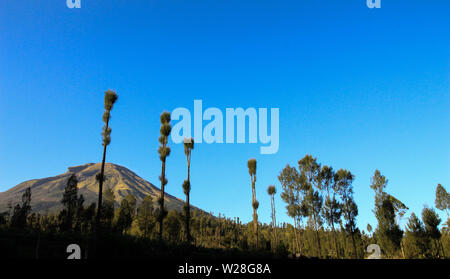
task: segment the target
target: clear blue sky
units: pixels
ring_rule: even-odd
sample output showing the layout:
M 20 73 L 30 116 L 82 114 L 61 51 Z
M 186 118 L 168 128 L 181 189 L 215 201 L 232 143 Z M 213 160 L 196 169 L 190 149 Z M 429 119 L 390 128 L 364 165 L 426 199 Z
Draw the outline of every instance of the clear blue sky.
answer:
M 185 1 L 166 0 L 104 1 L 82 0 L 82 9 L 67 9 L 65 0 L 33 1 L 1 0 L 0 5 L 0 191 L 6 190 L 25 180 L 52 176 L 65 172 L 67 167 L 101 160 L 101 133 L 104 91 L 110 88 L 118 91 L 119 99 L 112 113 L 112 142 L 108 150 L 107 161 L 126 166 L 157 186 L 161 165 L 157 154 L 160 112 L 181 107 L 193 108 L 193 99 L 202 99 L 204 107 L 218 107 L 224 111 L 228 107 L 278 107 L 280 111 L 280 148 L 276 155 L 259 155 L 259 144 L 197 144 L 192 155 L 192 203 L 206 210 L 251 220 L 251 190 L 246 161 L 254 156 L 258 161 L 256 188 L 261 222 L 269 222 L 270 202 L 265 188 L 274 183 L 281 192 L 277 176 L 286 164 L 295 165 L 307 152 L 317 157 L 319 162 L 337 168 L 347 168 L 355 174 L 355 197 L 359 208 L 358 225 L 365 230 L 367 223 L 376 224 L 372 211 L 374 202 L 373 191 L 369 188 L 371 175 L 378 168 L 390 181 L 387 191 L 403 201 L 413 211 L 419 214 L 424 204 L 434 206 L 435 187 L 439 182 L 450 191 L 450 99 L 449 95 L 450 59 L 450 2 L 446 0 L 422 1 L 382 0 L 382 9 L 367 9 L 364 0 L 287 1 L 283 0 L 207 0 Z M 167 160 L 168 193 L 183 198 L 182 183 L 185 178 L 186 168 L 183 146 L 171 144 L 172 153 Z M 279 221 L 289 221 L 285 214 L 285 205 L 278 196 L 276 202 Z

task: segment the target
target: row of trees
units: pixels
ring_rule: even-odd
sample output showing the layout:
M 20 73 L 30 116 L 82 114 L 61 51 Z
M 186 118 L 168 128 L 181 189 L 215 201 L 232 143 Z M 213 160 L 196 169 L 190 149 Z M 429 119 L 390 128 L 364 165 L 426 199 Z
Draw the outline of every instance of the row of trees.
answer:
M 303 254 L 302 247 L 302 236 L 300 232 L 304 220 L 307 219 L 309 224 L 312 225 L 316 234 L 317 252 L 318 257 L 322 257 L 321 239 L 319 235 L 320 229 L 325 222 L 333 235 L 334 249 L 334 256 L 338 258 L 342 257 L 342 252 L 339 247 L 336 232 L 336 226 L 339 225 L 342 232 L 346 232 L 350 236 L 352 245 L 353 257 L 359 257 L 356 245 L 355 234 L 357 233 L 356 220 L 358 213 L 358 209 L 353 197 L 353 185 L 354 176 L 349 170 L 341 169 L 335 172 L 332 167 L 326 165 L 322 166 L 311 155 L 307 155 L 298 162 L 298 169 L 287 165 L 281 172 L 278 178 L 283 190 L 281 197 L 287 204 L 287 213 L 293 220 L 296 233 L 296 253 Z
M 353 196 L 353 186 L 354 176 L 349 170 L 343 169 L 334 170 L 331 166 L 321 165 L 312 155 L 307 155 L 298 161 L 298 169 L 287 165 L 281 172 L 278 179 L 282 187 L 281 197 L 286 204 L 287 214 L 294 220 L 295 254 L 303 255 L 303 223 L 305 219 L 315 233 L 315 239 L 317 247 L 317 257 L 322 257 L 322 242 L 319 231 L 325 226 L 331 233 L 333 240 L 333 257 L 342 258 L 346 253 L 339 244 L 336 226 L 341 233 L 351 240 L 351 257 L 358 258 L 363 255 L 365 251 L 358 251 L 356 237 L 361 234 L 356 224 L 358 209 Z M 402 241 L 404 232 L 400 228 L 398 222 L 404 215 L 408 209 L 403 203 L 393 196 L 385 192 L 388 180 L 376 169 L 370 187 L 375 191 L 375 207 L 374 211 L 378 224 L 374 234 L 386 255 L 394 256 L 400 247 L 402 256 L 406 257 Z M 160 145 L 158 152 L 162 164 L 160 180 L 161 184 L 161 194 L 158 200 L 159 208 L 156 212 L 159 225 L 159 240 L 163 240 L 164 222 L 167 212 L 164 206 L 165 187 L 168 182 L 165 174 L 166 160 L 171 151 L 168 141 L 171 131 L 171 115 L 167 112 L 163 112 L 160 117 L 161 124 L 159 141 Z M 103 131 L 103 155 L 102 168 L 99 177 L 99 205 L 97 215 L 97 226 L 101 218 L 103 173 L 105 159 L 106 147 L 110 142 L 111 129 L 109 125 L 110 113 L 118 95 L 114 91 L 108 90 L 105 94 L 105 111 L 103 117 L 105 124 Z M 184 149 L 187 160 L 187 177 L 182 186 L 187 199 L 183 210 L 185 239 L 190 244 L 192 240 L 190 229 L 191 220 L 190 197 L 190 166 L 191 152 L 194 147 L 194 140 L 190 138 L 184 140 Z M 251 180 L 253 220 L 252 224 L 253 228 L 254 248 L 259 249 L 259 232 L 258 213 L 259 203 L 256 197 L 256 159 L 250 159 L 247 164 Z M 439 209 L 448 211 L 449 195 L 440 183 L 436 192 L 436 205 Z M 432 209 L 424 209 L 423 220 L 432 221 L 438 232 L 428 233 L 435 240 L 442 236 L 437 227 L 441 221 Z M 271 197 L 271 210 L 273 239 L 277 244 L 277 236 L 274 197 L 276 190 L 275 186 L 268 186 L 268 193 Z M 421 224 L 416 222 L 417 216 L 411 215 L 407 231 L 410 237 L 412 228 L 420 229 Z
M 21 203 L 0 216 L 0 225 L 7 228 L 31 229 L 38 232 L 92 234 L 98 236 L 100 232 L 110 232 L 121 235 L 131 235 L 141 238 L 163 240 L 176 244 L 185 243 L 211 248 L 238 248 L 244 250 L 270 251 L 279 255 L 290 253 L 298 257 L 339 258 L 362 258 L 366 256 L 365 247 L 373 242 L 380 245 L 384 257 L 397 258 L 441 258 L 450 255 L 449 218 L 443 229 L 439 229 L 441 219 L 432 208 L 424 208 L 421 221 L 413 212 L 404 231 L 400 227 L 399 221 L 409 209 L 401 201 L 386 192 L 388 180 L 376 169 L 370 185 L 375 194 L 375 202 L 374 213 L 378 222 L 373 234 L 371 225 L 366 226 L 368 234 L 357 227 L 358 208 L 354 199 L 353 183 L 355 176 L 347 169 L 335 170 L 330 166 L 320 164 L 312 155 L 307 155 L 298 161 L 298 167 L 285 166 L 281 171 L 278 177 L 281 187 L 281 198 L 286 204 L 287 215 L 292 218 L 293 224 L 277 223 L 275 205 L 276 186 L 270 184 L 267 189 L 271 204 L 271 224 L 260 223 L 258 219 L 259 202 L 256 198 L 256 179 L 257 163 L 256 159 L 250 159 L 247 163 L 251 183 L 253 220 L 247 224 L 242 224 L 238 218 L 232 219 L 192 210 L 190 206 L 190 163 L 194 142 L 192 138 L 184 139 L 184 150 L 187 161 L 187 179 L 181 184 L 186 197 L 185 204 L 182 211 L 167 211 L 164 204 L 165 198 L 165 186 L 169 183 L 165 173 L 167 156 L 172 152 L 167 142 L 171 132 L 171 116 L 169 112 L 163 112 L 160 117 L 161 123 L 158 154 L 161 161 L 161 193 L 156 202 L 156 208 L 152 196 L 147 196 L 141 204 L 137 204 L 135 197 L 129 194 L 118 205 L 111 189 L 103 191 L 104 177 L 104 169 L 107 147 L 111 141 L 111 131 L 110 122 L 112 109 L 118 98 L 116 92 L 109 90 L 105 92 L 102 137 L 103 156 L 100 173 L 96 175 L 99 185 L 98 204 L 93 203 L 85 208 L 83 195 L 78 195 L 77 179 L 75 174 L 69 177 L 61 202 L 64 209 L 57 214 L 40 215 L 35 213 L 31 214 L 31 189 L 26 189 Z M 436 208 L 448 212 L 450 197 L 443 186 L 439 184 L 436 190 Z
M 388 206 L 389 202 L 385 202 L 378 211 L 378 225 L 374 233 L 368 224 L 367 233 L 356 228 L 352 237 L 344 218 L 337 222 L 338 226 L 333 230 L 330 223 L 323 222 L 318 228 L 313 215 L 308 216 L 304 226 L 294 226 L 288 223 L 276 223 L 274 213 L 270 224 L 258 223 L 258 238 L 254 232 L 254 222 L 243 223 L 237 218 L 228 218 L 219 214 L 218 218 L 210 214 L 195 210 L 191 211 L 189 234 L 187 234 L 184 211 L 169 211 L 163 224 L 163 240 L 174 245 L 180 245 L 189 241 L 197 247 L 229 249 L 238 249 L 242 251 L 251 251 L 258 247 L 257 251 L 276 254 L 281 256 L 291 254 L 307 257 L 338 258 L 355 258 L 355 251 L 358 258 L 366 257 L 365 249 L 369 244 L 376 243 L 380 245 L 383 257 L 396 258 L 439 258 L 448 257 L 450 246 L 448 224 L 439 230 L 440 219 L 433 209 L 424 208 L 421 221 L 413 212 L 403 234 L 396 220 L 394 206 Z M 95 203 L 85 207 L 83 197 L 77 193 L 77 178 L 73 174 L 68 180 L 62 199 L 63 210 L 56 214 L 30 214 L 31 190 L 27 189 L 23 195 L 22 203 L 17 205 L 0 218 L 0 230 L 9 228 L 40 233 L 63 235 L 67 234 L 88 235 L 95 234 L 96 222 L 96 210 Z M 128 195 L 117 205 L 112 189 L 105 189 L 102 212 L 100 220 L 102 227 L 107 229 L 110 233 L 123 236 L 132 236 L 137 238 L 158 241 L 160 231 L 158 227 L 159 208 L 154 206 L 153 197 L 147 196 L 140 205 L 132 195 Z M 268 190 L 269 196 L 274 197 L 276 189 L 271 185 Z M 322 216 L 327 209 L 323 209 Z M 444 209 L 449 209 L 447 204 Z M 319 251 L 318 239 L 320 243 Z

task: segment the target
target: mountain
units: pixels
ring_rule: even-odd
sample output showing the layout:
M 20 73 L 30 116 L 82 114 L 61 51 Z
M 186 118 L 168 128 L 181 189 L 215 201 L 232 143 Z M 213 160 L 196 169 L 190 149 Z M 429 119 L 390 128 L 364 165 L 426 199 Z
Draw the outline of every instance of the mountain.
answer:
M 53 212 L 62 209 L 61 201 L 66 184 L 68 179 L 72 174 L 76 174 L 78 181 L 78 193 L 83 195 L 85 199 L 84 205 L 87 206 L 93 202 L 97 203 L 98 199 L 98 183 L 95 177 L 100 172 L 101 164 L 88 163 L 84 165 L 69 167 L 66 173 L 51 177 L 26 181 L 4 192 L 0 192 L 0 212 L 6 211 L 10 200 L 14 205 L 21 202 L 21 197 L 26 188 L 31 187 L 32 199 L 31 205 L 33 212 Z M 160 189 L 149 182 L 143 179 L 130 170 L 122 166 L 110 163 L 105 163 L 105 176 L 104 191 L 110 187 L 115 193 L 116 202 L 119 204 L 124 197 L 131 193 L 136 199 L 139 205 L 148 194 L 153 197 L 154 207 L 158 206 L 157 201 L 160 195 Z M 181 211 L 185 201 L 165 193 L 165 205 L 168 210 L 175 209 Z

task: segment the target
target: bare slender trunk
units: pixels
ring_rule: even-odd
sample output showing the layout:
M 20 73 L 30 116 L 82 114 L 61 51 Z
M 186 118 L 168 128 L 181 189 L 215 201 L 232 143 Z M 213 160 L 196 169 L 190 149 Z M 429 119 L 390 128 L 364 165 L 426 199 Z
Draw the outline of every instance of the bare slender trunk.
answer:
M 442 244 L 441 240 L 438 240 L 439 243 L 442 251 L 443 256 L 444 260 L 446 257 L 443 245 Z
M 403 241 L 403 237 L 400 242 L 401 250 L 402 255 L 403 259 L 407 259 L 406 258 L 404 250 Z
M 96 219 L 96 222 L 97 228 L 100 224 L 101 213 L 102 205 L 102 196 L 104 177 L 104 172 L 106 155 L 107 145 L 104 141 L 103 152 L 103 156 L 102 160 L 100 176 L 99 181 L 99 190 L 98 203 L 98 207 Z M 108 131 L 109 124 L 109 120 L 110 116 L 108 115 L 105 126 L 105 131 Z
M 296 247 L 297 248 L 296 251 L 297 252 L 301 255 L 302 254 L 302 250 L 300 244 L 299 237 L 301 236 L 297 235 L 299 228 L 298 230 L 298 222 L 295 217 L 294 219 L 294 233 L 295 237 Z
M 189 244 L 191 242 L 190 227 L 190 188 L 189 190 L 186 195 L 187 195 L 186 204 L 187 202 L 186 219 L 186 239 Z M 190 158 L 188 158 L 188 164 L 187 162 L 188 168 L 187 180 L 188 182 L 190 187 Z
M 255 207 L 256 197 L 255 181 L 253 177 L 252 178 L 252 198 L 253 216 L 253 223 L 254 231 L 256 242 L 256 248 L 257 250 L 259 245 L 258 232 L 258 225 L 257 216 L 257 212 Z
M 343 258 L 345 258 L 346 253 L 346 249 L 347 239 L 345 235 L 345 232 L 342 225 L 342 221 L 340 221 L 340 225 L 341 233 L 342 237 L 341 238 L 343 242 L 343 246 L 342 244 L 343 250 Z
M 354 234 L 352 230 L 351 232 L 351 236 L 352 240 L 353 250 L 355 258 L 358 258 L 357 250 L 356 249 L 356 245 L 354 237 Z
M 329 209 L 331 210 L 330 214 L 332 218 L 332 223 L 331 221 L 332 228 L 332 232 L 334 240 L 336 255 L 337 258 L 339 258 L 339 250 L 338 246 L 336 233 L 333 220 L 334 220 L 333 212 L 332 208 Z M 332 201 L 331 200 L 330 197 L 330 193 L 328 189 L 327 192 L 328 200 Z M 334 197 L 335 199 L 335 195 L 334 193 Z M 331 204 L 333 204 L 332 202 Z
M 277 254 L 278 245 L 277 230 L 276 220 L 275 209 L 275 204 L 274 195 L 271 196 L 272 214 L 272 227 L 274 235 L 275 246 L 274 249 Z
M 161 198 L 160 205 L 160 215 L 159 238 L 160 242 L 162 240 L 163 228 L 164 210 L 164 203 L 165 185 L 165 158 L 162 162 L 161 184 L 161 191 L 160 200 Z
M 334 240 L 336 255 L 337 258 L 340 258 L 338 245 L 337 240 L 336 232 L 334 227 L 334 223 L 332 223 L 332 231 Z
M 315 227 L 316 236 L 318 247 L 318 257 L 321 258 L 321 248 L 319 232 L 318 226 L 316 218 L 316 214 L 314 213 L 313 215 Z

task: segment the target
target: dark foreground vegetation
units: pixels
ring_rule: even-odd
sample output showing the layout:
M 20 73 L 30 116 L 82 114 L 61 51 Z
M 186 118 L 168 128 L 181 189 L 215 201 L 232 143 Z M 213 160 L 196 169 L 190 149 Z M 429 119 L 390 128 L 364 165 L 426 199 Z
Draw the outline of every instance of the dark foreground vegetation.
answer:
M 174 259 L 178 258 L 205 259 L 252 259 L 263 258 L 268 259 L 291 258 L 365 258 L 369 255 L 365 250 L 368 245 L 376 243 L 382 247 L 382 258 L 447 258 L 450 253 L 450 241 L 448 223 L 438 229 L 441 220 L 433 209 L 424 207 L 421 220 L 412 212 L 404 232 L 398 225 L 396 212 L 390 201 L 384 201 L 375 211 L 379 223 L 375 231 L 368 224 L 367 233 L 356 228 L 350 229 L 343 218 L 338 220 L 334 229 L 331 224 L 327 226 L 321 222 L 316 225 L 312 216 L 303 227 L 298 220 L 294 226 L 288 223 L 282 223 L 277 226 L 257 222 L 258 237 L 256 236 L 254 222 L 243 223 L 237 218 L 218 217 L 198 210 L 190 210 L 189 229 L 191 233 L 186 234 L 185 213 L 176 211 L 169 211 L 164 218 L 162 240 L 159 240 L 158 211 L 149 195 L 138 207 L 134 196 L 128 195 L 117 207 L 113 193 L 109 188 L 105 192 L 99 226 L 96 219 L 96 204 L 85 207 L 82 195 L 78 195 L 76 175 L 72 175 L 68 180 L 62 200 L 64 208 L 60 213 L 48 214 L 31 213 L 31 190 L 27 189 L 23 195 L 22 201 L 8 211 L 0 214 L 0 258 L 50 258 L 63 259 L 69 256 L 67 245 L 78 244 L 81 249 L 81 258 L 88 259 Z M 326 217 L 325 209 L 321 209 L 320 218 Z M 437 187 L 437 201 L 443 188 Z M 267 194 L 274 195 L 274 189 L 270 187 Z

